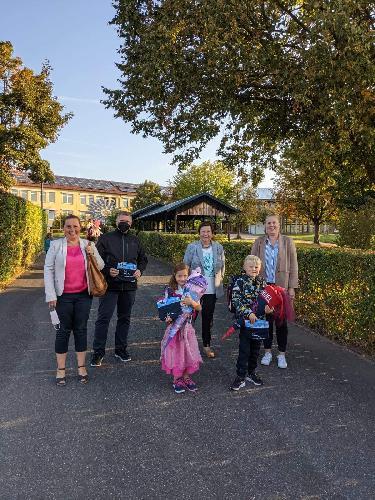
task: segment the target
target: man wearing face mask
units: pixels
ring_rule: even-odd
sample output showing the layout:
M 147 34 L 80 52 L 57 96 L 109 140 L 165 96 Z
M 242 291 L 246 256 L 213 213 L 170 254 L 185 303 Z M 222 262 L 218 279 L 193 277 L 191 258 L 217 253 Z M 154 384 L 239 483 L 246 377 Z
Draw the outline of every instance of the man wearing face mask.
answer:
M 137 237 L 128 233 L 132 223 L 132 218 L 130 212 L 119 212 L 116 221 L 117 230 L 101 235 L 95 247 L 106 264 L 102 271 L 106 278 L 108 285 L 107 293 L 99 299 L 98 315 L 95 325 L 95 332 L 93 346 L 94 353 L 91 362 L 91 366 L 100 366 L 104 357 L 109 324 L 117 305 L 117 323 L 115 333 L 115 357 L 124 362 L 132 360 L 127 350 L 127 340 L 132 307 L 135 300 L 137 285 L 137 280 L 145 270 L 148 261 L 143 249 Z

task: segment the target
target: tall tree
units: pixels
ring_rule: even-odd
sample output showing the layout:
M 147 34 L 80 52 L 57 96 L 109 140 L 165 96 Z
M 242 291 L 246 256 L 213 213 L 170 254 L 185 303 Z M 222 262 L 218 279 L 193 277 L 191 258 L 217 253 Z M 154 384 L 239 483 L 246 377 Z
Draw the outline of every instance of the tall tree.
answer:
M 40 74 L 34 73 L 31 69 L 24 67 L 21 59 L 13 56 L 13 48 L 11 42 L 0 42 L 0 188 L 7 188 L 13 183 L 12 174 L 13 169 L 26 171 L 41 182 L 48 180 L 53 180 L 53 174 L 47 161 L 41 159 L 40 151 L 57 140 L 59 132 L 71 117 L 71 113 L 63 114 L 63 107 L 53 95 L 53 87 L 50 78 L 51 68 L 48 63 L 43 64 Z
M 135 211 L 150 205 L 154 203 L 162 203 L 166 201 L 166 196 L 162 193 L 161 188 L 158 184 L 152 181 L 146 180 L 141 184 L 140 184 L 136 190 L 136 195 L 132 203 L 132 211 Z
M 223 163 L 218 161 L 214 162 L 207 161 L 197 165 L 192 165 L 176 174 L 172 182 L 172 196 L 174 200 L 185 198 L 203 192 L 208 192 L 212 195 L 229 203 L 235 202 L 235 185 L 236 181 L 235 176 Z
M 375 47 L 374 43 L 375 11 L 373 2 L 353 0 L 321 0 L 308 2 L 291 0 L 256 0 L 249 2 L 237 0 L 206 0 L 200 3 L 189 0 L 114 0 L 116 14 L 112 22 L 117 26 L 121 40 L 119 69 L 122 73 L 119 90 L 104 89 L 107 95 L 105 106 L 115 109 L 115 115 L 131 123 L 133 132 L 158 137 L 164 144 L 166 153 L 175 153 L 175 161 L 181 164 L 190 164 L 213 137 L 222 135 L 220 154 L 230 166 L 251 164 L 253 179 L 258 180 L 264 167 L 274 167 L 277 161 L 289 154 L 307 150 L 320 152 L 320 162 L 314 164 L 318 171 L 329 161 L 333 164 L 337 190 L 335 196 L 345 201 L 353 187 L 357 199 L 367 191 L 373 193 L 375 178 L 374 157 L 375 135 Z
M 327 175 L 328 168 L 321 168 L 320 173 L 318 168 L 311 168 L 311 164 L 292 163 L 291 161 L 284 161 L 277 168 L 277 176 L 274 182 L 276 187 L 275 190 L 276 202 L 278 206 L 278 210 L 281 215 L 301 217 L 308 221 L 312 222 L 314 226 L 314 243 L 319 244 L 320 240 L 319 232 L 320 226 L 323 222 L 332 222 L 337 216 L 337 206 L 334 199 L 333 194 L 335 187 L 335 182 L 333 178 Z

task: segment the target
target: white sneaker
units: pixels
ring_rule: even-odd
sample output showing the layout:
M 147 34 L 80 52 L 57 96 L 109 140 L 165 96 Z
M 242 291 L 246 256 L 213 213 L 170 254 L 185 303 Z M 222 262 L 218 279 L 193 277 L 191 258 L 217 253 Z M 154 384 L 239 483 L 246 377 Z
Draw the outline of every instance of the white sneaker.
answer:
M 263 356 L 261 360 L 261 364 L 267 366 L 269 366 L 272 360 L 272 356 L 271 352 L 266 352 Z
M 287 368 L 287 364 L 286 359 L 284 354 L 279 354 L 277 357 L 278 364 L 278 368 L 284 369 Z

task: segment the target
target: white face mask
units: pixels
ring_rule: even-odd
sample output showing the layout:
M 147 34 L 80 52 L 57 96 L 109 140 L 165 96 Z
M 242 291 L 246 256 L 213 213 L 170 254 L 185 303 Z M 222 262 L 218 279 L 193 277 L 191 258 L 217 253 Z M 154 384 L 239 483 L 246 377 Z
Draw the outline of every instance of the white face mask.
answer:
M 50 315 L 52 324 L 57 331 L 60 327 L 60 321 L 56 311 L 54 307 L 53 309 L 50 309 Z

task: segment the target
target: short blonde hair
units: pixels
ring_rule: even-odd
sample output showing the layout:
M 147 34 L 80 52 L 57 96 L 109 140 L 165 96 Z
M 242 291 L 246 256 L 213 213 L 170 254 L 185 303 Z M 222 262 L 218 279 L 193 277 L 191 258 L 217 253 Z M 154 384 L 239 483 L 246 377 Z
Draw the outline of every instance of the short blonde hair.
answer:
M 244 260 L 243 266 L 245 267 L 246 264 L 250 263 L 254 263 L 259 265 L 260 267 L 262 263 L 260 258 L 258 256 L 252 255 L 247 255 Z

